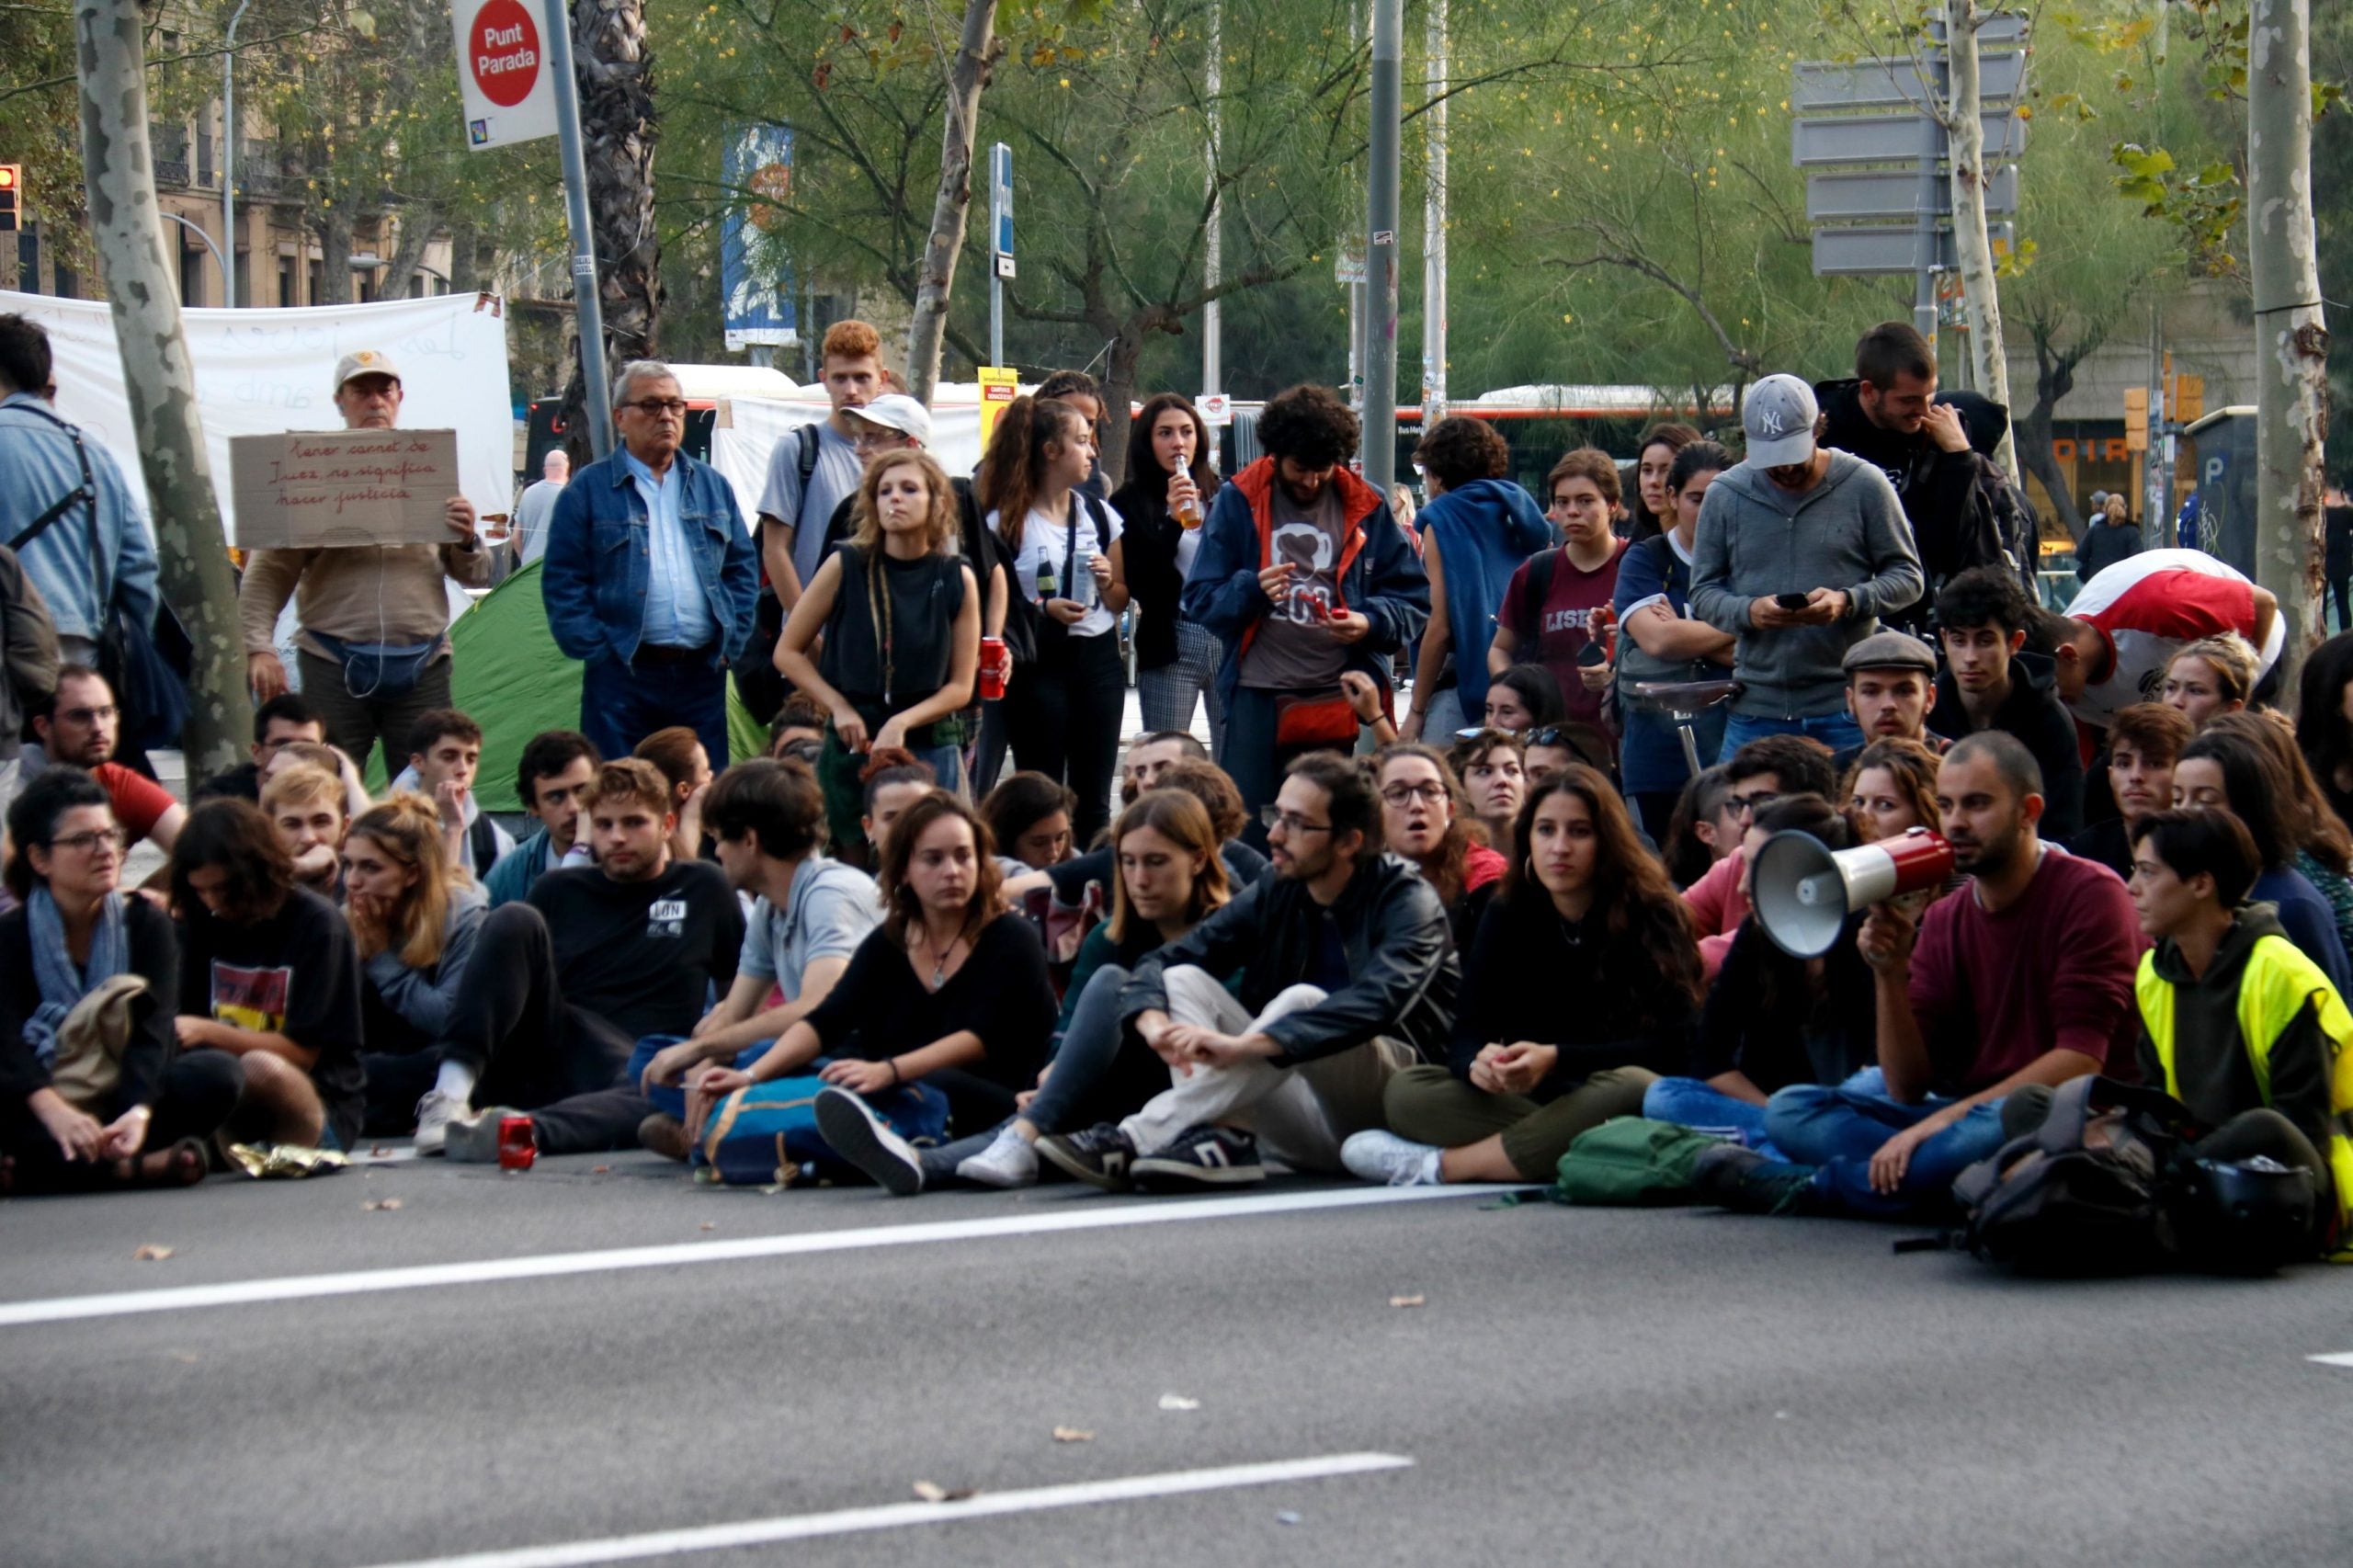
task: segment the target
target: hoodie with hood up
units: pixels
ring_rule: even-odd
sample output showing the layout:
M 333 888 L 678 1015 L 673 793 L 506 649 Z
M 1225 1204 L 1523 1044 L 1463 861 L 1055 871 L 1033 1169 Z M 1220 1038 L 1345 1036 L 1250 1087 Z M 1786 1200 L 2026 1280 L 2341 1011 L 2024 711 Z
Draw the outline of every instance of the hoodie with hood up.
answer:
M 1843 658 L 1848 648 L 1878 630 L 1878 618 L 1920 598 L 1924 579 L 1911 528 L 1893 487 L 1878 469 L 1847 453 L 1828 449 L 1829 465 L 1821 481 L 1802 494 L 1791 494 L 1747 461 L 1723 472 L 1711 486 L 1698 521 L 1688 607 L 1694 616 L 1736 637 L 1734 674 L 1745 688 L 1732 710 L 1749 717 L 1799 719 L 1836 713 L 1845 706 Z M 1804 594 L 1821 586 L 1843 590 L 1849 599 L 1845 618 L 1833 623 L 1760 631 L 1751 624 L 1753 600 L 1785 593 Z
M 2006 406 L 1968 391 L 1941 394 L 1934 401 L 1959 412 L 1970 449 L 1947 453 L 1923 430 L 1910 434 L 1882 429 L 1871 422 L 1860 404 L 1859 379 L 1818 382 L 1813 390 L 1824 416 L 1821 444 L 1852 454 L 1882 470 L 1895 489 L 1913 529 L 1919 556 L 1932 584 L 1969 567 L 1998 563 L 2014 541 L 2004 537 L 2004 525 L 1982 490 L 1989 476 L 2000 478 L 1990 460 L 2010 422 Z

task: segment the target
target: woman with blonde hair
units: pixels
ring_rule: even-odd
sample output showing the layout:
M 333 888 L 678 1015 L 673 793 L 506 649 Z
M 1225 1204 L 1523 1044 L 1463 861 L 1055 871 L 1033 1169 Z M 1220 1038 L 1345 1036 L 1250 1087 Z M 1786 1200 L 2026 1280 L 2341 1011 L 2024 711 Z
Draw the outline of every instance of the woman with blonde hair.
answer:
M 2176 652 L 2166 665 L 2159 700 L 2182 711 L 2201 733 L 2211 720 L 2245 710 L 2258 675 L 2258 656 L 2252 645 L 2234 633 L 2224 633 L 2190 642 Z
M 936 461 L 918 449 L 904 449 L 879 455 L 867 469 L 857 497 L 853 533 L 820 563 L 778 640 L 776 666 L 796 687 L 824 704 L 829 714 L 817 772 L 826 801 L 830 840 L 837 855 L 864 861 L 860 773 L 866 755 L 874 748 L 904 747 L 932 768 L 940 786 L 955 793 L 961 782 L 962 726 L 958 716 L 972 698 L 979 656 L 981 598 L 972 566 L 944 550 L 957 525 L 957 506 L 950 482 Z M 813 660 L 810 649 L 823 637 L 823 652 Z
M 467 1113 L 473 1075 L 460 1065 L 440 1062 L 437 1050 L 487 907 L 487 896 L 450 861 L 433 802 L 405 791 L 359 815 L 345 835 L 342 852 L 345 911 L 362 967 L 363 1063 L 368 1085 L 367 1135 L 395 1136 L 415 1127 L 420 1153 L 444 1147 L 449 1121 Z

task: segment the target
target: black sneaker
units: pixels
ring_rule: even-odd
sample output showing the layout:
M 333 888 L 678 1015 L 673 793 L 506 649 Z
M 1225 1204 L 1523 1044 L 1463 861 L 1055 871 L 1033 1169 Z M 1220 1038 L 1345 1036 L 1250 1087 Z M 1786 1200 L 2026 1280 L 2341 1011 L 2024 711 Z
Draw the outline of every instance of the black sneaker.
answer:
M 1699 1199 L 1734 1211 L 1757 1214 L 1800 1215 L 1822 1212 L 1814 1185 L 1815 1169 L 1779 1161 L 1736 1144 L 1728 1143 L 1701 1152 L 1693 1165 L 1692 1188 Z
M 894 1196 L 913 1196 L 922 1191 L 924 1177 L 918 1152 L 878 1117 L 860 1096 L 837 1085 L 829 1085 L 818 1093 L 812 1110 L 819 1131 L 835 1153 Z
M 1034 1147 L 1040 1156 L 1074 1178 L 1108 1191 L 1123 1192 L 1133 1190 L 1131 1169 L 1137 1157 L 1134 1143 L 1115 1123 L 1103 1123 L 1076 1133 L 1040 1137 Z
M 1153 1155 L 1137 1158 L 1131 1166 L 1137 1185 L 1154 1190 L 1181 1190 L 1190 1187 L 1224 1187 L 1260 1182 L 1267 1176 L 1253 1134 L 1233 1129 L 1212 1125 L 1192 1128 L 1173 1143 Z

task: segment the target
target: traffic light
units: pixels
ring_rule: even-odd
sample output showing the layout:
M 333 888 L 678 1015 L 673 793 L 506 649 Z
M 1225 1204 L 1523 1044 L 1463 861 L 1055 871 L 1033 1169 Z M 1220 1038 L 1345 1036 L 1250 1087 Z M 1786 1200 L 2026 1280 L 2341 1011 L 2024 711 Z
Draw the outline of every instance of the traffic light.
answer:
M 2124 393 L 2124 418 L 2128 451 L 2146 451 L 2149 444 L 2149 390 L 2145 387 L 2128 388 Z
M 21 164 L 0 164 L 0 233 L 14 232 L 19 229 L 19 199 L 21 182 Z

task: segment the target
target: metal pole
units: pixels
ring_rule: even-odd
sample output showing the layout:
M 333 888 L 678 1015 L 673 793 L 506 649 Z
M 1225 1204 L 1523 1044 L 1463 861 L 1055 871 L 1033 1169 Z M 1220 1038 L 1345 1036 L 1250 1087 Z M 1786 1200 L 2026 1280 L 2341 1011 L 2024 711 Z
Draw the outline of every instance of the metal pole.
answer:
M 233 85 L 236 31 L 251 0 L 241 0 L 226 29 L 222 64 L 223 85 L 222 187 L 222 199 L 223 241 L 233 256 L 234 251 L 234 188 L 237 129 Z M 233 308 L 239 304 L 233 271 L 228 273 L 223 295 L 226 306 Z
M 1949 153 L 1949 134 L 1940 119 L 1935 122 L 1933 155 L 1922 161 L 1919 171 L 1919 187 L 1915 200 L 1915 326 L 1934 350 L 1938 341 L 1938 312 L 1935 284 L 1939 256 L 1938 221 L 1945 210 L 1947 176 L 1940 172 L 1940 165 Z M 1944 51 L 1940 46 L 1928 49 L 1923 62 L 1931 78 L 1930 105 L 1949 107 Z M 1930 118 L 1945 109 L 1932 107 Z
M 589 210 L 568 7 L 563 0 L 545 0 L 544 12 L 550 69 L 557 98 L 557 123 L 567 212 L 573 246 L 572 267 L 588 435 L 593 457 L 600 460 L 612 453 L 615 438 L 602 323 L 600 292 Z
M 1372 0 L 1367 266 L 1368 271 L 1367 350 L 1361 464 L 1364 479 L 1385 497 L 1392 482 L 1396 444 L 1396 379 L 1398 284 L 1397 231 L 1400 188 L 1402 0 Z
M 1448 298 L 1448 107 L 1446 96 L 1449 62 L 1448 0 L 1429 0 L 1426 33 L 1426 85 L 1431 106 L 1425 116 L 1427 141 L 1422 399 L 1425 431 L 1447 414 Z
M 1222 278 L 1222 195 L 1220 182 L 1222 145 L 1222 0 L 1211 0 L 1204 79 L 1210 135 L 1206 175 L 1208 210 L 1204 252 L 1204 289 L 1212 294 Z M 1222 392 L 1222 301 L 1211 296 L 1203 306 L 1203 351 L 1202 387 L 1205 395 Z
M 989 162 L 990 204 L 989 208 L 990 314 L 990 365 L 1000 368 L 1005 364 L 1003 329 L 1004 303 L 1003 256 L 998 247 L 1004 235 L 1006 192 L 1006 162 L 1008 154 L 1006 143 L 993 143 Z
M 231 277 L 222 248 L 214 243 L 210 235 L 199 225 L 183 216 L 166 210 L 159 210 L 160 216 L 187 229 L 203 242 L 223 271 L 225 279 Z

